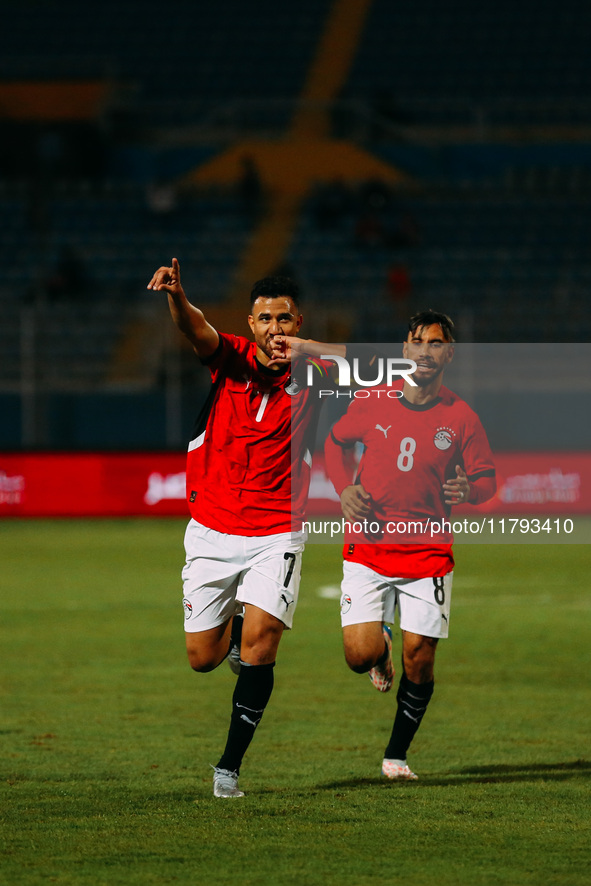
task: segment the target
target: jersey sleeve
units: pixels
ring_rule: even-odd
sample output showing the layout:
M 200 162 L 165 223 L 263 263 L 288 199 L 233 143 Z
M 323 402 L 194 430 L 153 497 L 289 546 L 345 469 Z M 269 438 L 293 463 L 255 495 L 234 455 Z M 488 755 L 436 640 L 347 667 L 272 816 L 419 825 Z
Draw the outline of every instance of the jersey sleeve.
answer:
M 331 430 L 325 443 L 325 470 L 339 497 L 343 490 L 354 482 L 356 467 L 354 452 L 355 444 L 363 439 L 362 429 L 363 425 L 362 416 L 362 410 L 358 401 L 353 401 L 348 410 L 335 424 Z
M 365 416 L 365 400 L 353 399 L 344 415 L 335 423 L 331 430 L 331 436 L 338 445 L 344 448 L 351 448 L 358 442 L 362 442 L 364 438 Z
M 496 472 L 492 452 L 484 428 L 476 415 L 472 412 L 468 419 L 462 453 L 464 467 L 470 487 L 469 503 L 474 504 L 479 504 L 486 501 L 492 497 L 496 490 Z
M 226 366 L 229 360 L 234 359 L 239 355 L 245 356 L 250 346 L 248 340 L 232 334 L 222 333 L 218 333 L 219 339 L 218 346 L 213 354 L 201 361 L 204 365 L 208 367 L 211 373 L 213 382 L 216 382 Z

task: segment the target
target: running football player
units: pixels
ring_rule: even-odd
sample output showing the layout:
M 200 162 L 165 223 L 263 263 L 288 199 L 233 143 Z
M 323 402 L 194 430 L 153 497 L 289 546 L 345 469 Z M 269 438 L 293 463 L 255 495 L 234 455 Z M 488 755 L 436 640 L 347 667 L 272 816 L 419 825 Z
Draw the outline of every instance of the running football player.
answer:
M 454 559 L 449 521 L 452 507 L 459 504 L 484 502 L 495 493 L 496 481 L 491 451 L 481 421 L 467 404 L 442 384 L 444 372 L 454 355 L 453 322 L 444 314 L 427 310 L 411 318 L 402 356 L 417 362 L 412 384 L 407 380 L 382 391 L 373 388 L 370 396 L 352 401 L 345 415 L 334 426 L 325 444 L 326 470 L 339 494 L 344 518 L 362 529 L 345 540 L 341 611 L 345 655 L 348 666 L 357 673 L 368 673 L 375 688 L 386 693 L 393 685 L 391 625 L 398 610 L 402 637 L 402 671 L 397 694 L 397 706 L 391 736 L 384 754 L 381 773 L 390 779 L 417 779 L 407 763 L 407 753 L 433 693 L 435 653 L 439 639 L 448 637 Z M 348 455 L 358 441 L 365 447 L 354 480 Z
M 215 330 L 201 310 L 189 302 L 182 287 L 178 260 L 173 258 L 172 265 L 158 268 L 147 288 L 167 293 L 171 316 L 211 374 L 212 388 L 196 424 L 187 459 L 187 499 L 191 518 L 185 534 L 186 559 L 183 580 L 186 646 L 190 665 L 197 672 L 209 672 L 227 658 L 237 677 L 226 747 L 214 768 L 213 795 L 224 798 L 244 796 L 237 786 L 241 763 L 272 694 L 276 654 L 283 631 L 291 628 L 298 597 L 304 536 L 302 532 L 303 510 L 306 502 L 315 422 L 321 403 L 313 388 L 297 377 L 296 365 L 275 355 L 272 344 L 276 336 L 297 336 L 302 323 L 297 285 L 287 277 L 267 277 L 254 284 L 248 321 L 255 341 Z

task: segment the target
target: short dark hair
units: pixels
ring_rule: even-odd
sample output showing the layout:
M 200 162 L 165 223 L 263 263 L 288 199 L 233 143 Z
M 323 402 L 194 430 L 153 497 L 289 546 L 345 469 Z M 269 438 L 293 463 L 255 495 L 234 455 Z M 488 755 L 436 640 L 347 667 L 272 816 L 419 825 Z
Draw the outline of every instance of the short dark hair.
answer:
M 408 326 L 409 331 L 413 336 L 419 328 L 420 329 L 426 326 L 437 325 L 441 327 L 445 340 L 449 342 L 454 342 L 454 324 L 450 317 L 443 313 L 429 309 L 417 313 L 410 318 Z
M 257 281 L 252 288 L 250 298 L 251 308 L 258 297 L 274 298 L 285 296 L 290 297 L 298 309 L 300 305 L 300 295 L 299 288 L 293 279 L 285 276 L 267 276 Z

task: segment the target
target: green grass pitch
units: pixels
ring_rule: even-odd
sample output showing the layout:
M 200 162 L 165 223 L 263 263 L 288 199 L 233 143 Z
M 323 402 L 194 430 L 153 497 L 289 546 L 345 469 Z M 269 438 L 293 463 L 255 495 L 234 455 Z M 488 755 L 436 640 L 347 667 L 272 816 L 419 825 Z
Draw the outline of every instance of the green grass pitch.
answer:
M 590 814 L 591 736 L 589 553 L 586 545 L 457 545 L 450 637 L 437 650 L 436 692 L 408 758 L 421 781 L 394 785 L 380 778 L 380 763 L 391 725 L 396 694 L 378 695 L 365 677 L 348 672 L 342 656 L 338 601 L 332 597 L 340 577 L 340 548 L 308 545 L 294 630 L 283 638 L 276 670 L 275 692 L 242 769 L 243 800 L 213 800 L 210 769 L 224 746 L 234 679 L 225 664 L 212 674 L 195 675 L 185 662 L 180 587 L 183 522 L 176 520 L 83 521 L 5 521 L 0 523 L 1 713 L 0 881 L 7 884 L 203 884 L 255 886 L 373 886 L 377 883 L 453 886 L 588 885 L 591 867 Z

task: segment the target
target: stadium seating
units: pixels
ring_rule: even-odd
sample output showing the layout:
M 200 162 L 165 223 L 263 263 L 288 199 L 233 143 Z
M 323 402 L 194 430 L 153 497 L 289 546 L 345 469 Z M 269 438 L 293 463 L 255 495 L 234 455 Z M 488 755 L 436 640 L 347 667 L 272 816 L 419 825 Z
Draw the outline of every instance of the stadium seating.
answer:
M 388 271 L 394 265 L 406 266 L 412 287 L 403 307 L 404 312 L 429 306 L 455 314 L 466 334 L 477 341 L 559 341 L 582 335 L 585 341 L 591 331 L 591 317 L 583 310 L 587 280 L 591 269 L 585 245 L 591 217 L 591 208 L 587 196 L 567 197 L 560 193 L 533 196 L 518 189 L 497 193 L 475 187 L 462 194 L 434 188 L 427 194 L 408 193 L 393 197 L 389 208 L 383 212 L 384 242 L 370 248 L 355 241 L 355 213 L 348 213 L 331 231 L 317 230 L 312 212 L 302 218 L 290 255 L 290 263 L 300 271 L 315 304 L 347 305 L 355 311 L 352 333 L 373 339 L 400 334 L 392 295 L 387 292 Z M 418 241 L 414 246 L 391 245 L 401 214 L 411 214 L 416 225 Z
M 434 188 L 421 193 L 403 191 L 394 196 L 382 219 L 387 239 L 373 248 L 356 243 L 355 228 L 358 212 L 354 205 L 330 230 L 317 225 L 312 198 L 302 213 L 287 259 L 311 301 L 332 312 L 344 311 L 357 336 L 374 338 L 400 334 L 386 283 L 391 265 L 405 265 L 411 280 L 408 308 L 432 305 L 463 317 L 476 340 L 568 340 L 573 334 L 589 337 L 589 312 L 581 310 L 591 273 L 587 242 L 591 219 L 591 204 L 585 194 L 545 193 L 534 195 L 517 187 L 498 193 L 475 187 L 463 193 Z M 1 332 L 3 347 L 2 380 L 14 379 L 19 370 L 11 356 L 20 338 L 18 312 L 8 308 L 15 305 L 42 305 L 43 353 L 48 352 L 48 378 L 62 374 L 69 384 L 105 382 L 116 343 L 126 322 L 146 306 L 145 286 L 154 267 L 175 255 L 182 261 L 184 281 L 189 292 L 202 294 L 207 303 L 221 303 L 251 228 L 234 195 L 195 195 L 169 216 L 161 219 L 148 210 L 142 187 L 129 185 L 83 193 L 73 187 L 56 194 L 50 204 L 47 235 L 41 235 L 28 226 L 27 195 L 22 189 L 5 187 L 0 196 L 0 223 L 5 233 L 0 244 L 0 259 L 5 270 L 1 287 L 4 319 Z M 49 295 L 47 284 L 64 245 L 76 250 L 84 264 L 88 288 L 71 298 Z M 418 231 L 418 242 L 411 246 L 390 242 L 402 213 L 411 215 Z
M 386 0 L 374 0 L 355 64 L 343 94 L 372 101 L 395 121 L 444 124 L 486 122 L 498 125 L 529 122 L 534 124 L 587 123 L 591 122 L 591 104 L 588 100 L 591 84 L 591 68 L 588 63 L 586 43 L 591 23 L 591 7 L 574 0 L 558 4 L 552 0 L 529 1 L 516 3 L 511 0 L 488 0 L 475 4 L 467 0 L 456 0 L 452 7 L 433 0 L 425 0 L 419 4 L 394 4 Z
M 78 389 L 106 383 L 116 347 L 125 329 L 154 305 L 157 298 L 145 290 L 154 268 L 176 256 L 182 261 L 184 282 L 189 292 L 204 293 L 208 302 L 222 301 L 233 266 L 229 257 L 236 259 L 248 234 L 250 222 L 242 213 L 235 195 L 203 195 L 182 201 L 170 214 L 158 215 L 147 206 L 145 188 L 135 185 L 113 185 L 106 187 L 67 185 L 57 188 L 47 206 L 41 231 L 30 224 L 31 189 L 5 184 L 0 190 L 0 222 L 4 235 L 0 241 L 0 260 L 5 270 L 0 287 L 0 309 L 4 318 L 0 328 L 0 344 L 4 358 L 0 364 L 0 383 L 11 384 L 19 379 L 22 367 L 18 359 L 23 324 L 35 322 L 35 348 L 45 382 Z M 84 280 L 78 289 L 62 290 L 59 278 L 60 255 L 65 248 L 74 253 L 84 269 Z M 146 361 L 144 371 L 153 371 L 153 361 Z
M 407 311 L 431 305 L 455 316 L 463 337 L 483 341 L 588 341 L 591 316 L 585 308 L 591 271 L 587 242 L 591 212 L 591 158 L 584 134 L 591 121 L 591 63 L 584 43 L 591 24 L 591 7 L 574 0 L 550 0 L 455 2 L 453 10 L 433 0 L 412 5 L 372 0 L 352 66 L 332 115 L 333 135 L 362 140 L 364 150 L 410 174 L 407 186 L 393 191 L 376 212 L 382 232 L 373 244 L 360 242 L 363 181 L 349 181 L 350 200 L 338 219 L 319 220 L 318 191 L 310 193 L 302 205 L 283 264 L 297 276 L 311 306 L 309 333 L 318 337 L 399 338 Z M 223 305 L 255 224 L 232 189 L 183 192 L 170 213 L 151 207 L 148 186 L 158 176 L 167 184 L 241 136 L 279 137 L 288 128 L 331 6 L 330 0 L 300 0 L 296 3 L 170 0 L 165 9 L 155 0 L 95 0 L 49 4 L 26 0 L 7 0 L 2 10 L 9 34 L 0 59 L 0 81 L 100 80 L 109 84 L 111 100 L 93 126 L 106 154 L 91 180 L 79 170 L 43 183 L 31 173 L 17 180 L 5 170 L 0 138 L 0 317 L 0 394 L 20 391 L 33 375 L 49 389 L 77 391 L 112 389 L 123 383 L 115 367 L 133 323 L 160 317 L 161 300 L 145 290 L 155 266 L 177 255 L 188 292 L 210 305 Z M 164 338 L 151 348 L 140 347 L 134 379 L 144 389 L 159 382 Z M 65 249 L 75 256 L 84 271 L 84 285 L 66 295 L 52 284 Z M 399 292 L 387 283 L 393 266 L 406 280 Z M 525 127 L 537 134 L 530 144 L 510 137 Z M 414 232 L 409 241 L 399 230 L 410 221 Z M 167 152 L 175 148 L 187 154 L 170 159 Z M 541 139 L 558 150 L 540 151 Z M 570 140 L 571 153 L 560 150 Z
M 272 109 L 280 126 L 286 123 L 290 106 L 303 83 L 330 0 L 301 0 L 297 3 L 279 4 L 269 0 L 241 3 L 223 0 L 196 3 L 191 0 L 170 0 L 164 9 L 158 0 L 147 0 L 139 6 L 135 0 L 90 0 L 82 5 L 74 0 L 60 0 L 58 6 L 25 0 L 8 0 L 3 9 L 5 28 L 12 36 L 0 61 L 0 80 L 33 80 L 107 78 L 122 88 L 132 89 L 141 118 L 151 124 L 190 124 L 211 113 L 232 113 L 230 105 L 238 99 L 280 99 Z

